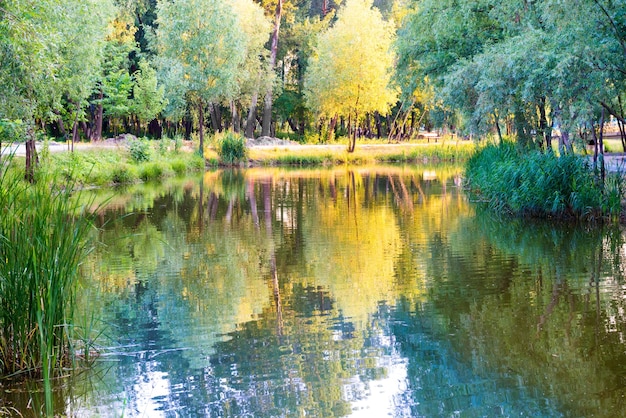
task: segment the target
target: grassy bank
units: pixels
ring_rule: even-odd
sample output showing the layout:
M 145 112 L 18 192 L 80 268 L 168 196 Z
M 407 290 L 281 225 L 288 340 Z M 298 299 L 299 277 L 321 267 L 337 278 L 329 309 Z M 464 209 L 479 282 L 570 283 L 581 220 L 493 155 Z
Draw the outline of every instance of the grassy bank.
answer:
M 544 153 L 537 151 L 520 151 L 515 144 L 506 142 L 502 145 L 489 145 L 469 159 L 466 168 L 466 183 L 473 197 L 485 203 L 492 209 L 498 212 L 531 217 L 547 217 L 563 219 L 597 220 L 603 218 L 617 219 L 621 213 L 625 189 L 624 178 L 617 174 L 609 174 L 604 183 L 590 168 L 588 159 L 578 155 L 558 157 L 553 153 Z
M 159 151 L 160 141 L 140 141 L 128 147 L 84 149 L 80 151 L 49 154 L 40 166 L 49 173 L 58 173 L 58 177 L 66 181 L 75 181 L 81 184 L 98 186 L 133 183 L 139 181 L 159 180 L 164 178 L 204 170 L 204 163 L 197 153 L 186 151 L 170 151 L 166 149 Z
M 249 164 L 255 166 L 269 166 L 292 165 L 300 166 L 313 165 L 331 166 L 336 165 L 366 165 L 386 163 L 430 163 L 466 161 L 475 151 L 476 147 L 474 143 L 468 141 L 454 142 L 450 141 L 446 143 L 412 143 L 390 144 L 370 143 L 357 144 L 356 150 L 352 153 L 347 153 L 347 146 L 340 145 L 267 146 L 250 148 L 248 154 Z
M 392 144 L 370 141 L 359 142 L 354 153 L 347 153 L 347 145 L 339 142 L 331 144 L 301 145 L 297 144 L 244 147 L 234 135 L 222 135 L 208 142 L 204 152 L 204 160 L 197 154 L 195 143 L 186 143 L 178 148 L 174 146 L 175 142 L 168 140 L 139 140 L 113 146 L 101 143 L 91 144 L 79 144 L 74 152 L 68 152 L 64 145 L 62 150 L 56 149 L 52 153 L 44 146 L 40 153 L 39 175 L 54 179 L 59 186 L 70 181 L 82 186 L 107 186 L 157 180 L 202 171 L 207 167 L 213 167 L 234 165 L 247 167 L 280 166 L 316 166 L 388 164 L 392 163 L 417 164 L 467 161 L 475 152 L 476 145 L 469 141 L 444 140 L 437 143 L 413 142 Z M 24 157 L 15 156 L 10 165 L 23 172 Z M 224 139 L 230 139 L 229 145 Z
M 38 176 L 60 185 L 70 182 L 82 186 L 106 186 L 164 179 L 168 177 L 203 171 L 206 164 L 199 155 L 188 147 L 176 149 L 173 141 L 167 140 L 160 141 L 136 140 L 127 144 L 111 145 L 101 143 L 77 145 L 75 151 L 71 152 L 64 146 L 57 146 L 53 153 L 45 143 L 41 148 L 39 154 Z M 4 163 L 17 171 L 24 171 L 24 156 L 3 156 Z

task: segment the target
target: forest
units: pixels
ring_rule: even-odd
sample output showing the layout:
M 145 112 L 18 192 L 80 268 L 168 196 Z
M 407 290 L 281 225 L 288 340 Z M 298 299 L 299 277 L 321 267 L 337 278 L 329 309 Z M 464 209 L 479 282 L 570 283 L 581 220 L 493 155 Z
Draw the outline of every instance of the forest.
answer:
M 178 136 L 203 141 L 205 132 L 230 130 L 250 136 L 285 136 L 304 142 L 326 141 L 337 136 L 384 138 L 402 140 L 417 136 L 420 128 L 470 137 L 492 134 L 500 138 L 507 135 L 528 146 L 549 148 L 557 137 L 561 151 L 571 149 L 573 140 L 592 140 L 608 122 L 619 133 L 626 150 L 624 101 L 626 97 L 626 5 L 624 0 L 501 0 L 245 0 L 3 0 L 0 5 L 0 140 L 33 140 L 43 137 L 95 141 L 125 133 L 151 137 Z

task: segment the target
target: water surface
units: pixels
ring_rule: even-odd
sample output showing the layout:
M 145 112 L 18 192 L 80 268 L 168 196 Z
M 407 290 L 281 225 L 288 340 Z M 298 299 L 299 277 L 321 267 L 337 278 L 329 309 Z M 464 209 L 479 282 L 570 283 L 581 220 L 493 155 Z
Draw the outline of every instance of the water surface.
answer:
M 100 244 L 85 262 L 79 298 L 83 309 L 95 313 L 83 321 L 96 342 L 98 356 L 91 369 L 59 384 L 55 406 L 61 414 L 81 416 L 171 417 L 434 416 L 622 416 L 626 391 L 626 362 L 624 332 L 623 232 L 619 231 L 496 219 L 473 206 L 462 192 L 458 170 L 442 167 L 436 169 L 380 167 L 355 169 L 218 171 L 159 187 L 143 186 L 117 193 L 98 217 Z M 12 403 L 26 416 L 33 411 L 26 406 L 33 393 L 10 393 Z

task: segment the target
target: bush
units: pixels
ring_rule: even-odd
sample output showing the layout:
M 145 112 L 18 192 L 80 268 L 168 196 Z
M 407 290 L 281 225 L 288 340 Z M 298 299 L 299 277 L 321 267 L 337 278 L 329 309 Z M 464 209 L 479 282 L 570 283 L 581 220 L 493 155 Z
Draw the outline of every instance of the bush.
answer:
M 151 149 L 150 145 L 148 141 L 144 139 L 133 139 L 128 141 L 128 149 L 132 160 L 137 163 L 150 161 L 151 157 Z
M 172 169 L 176 174 L 177 175 L 181 175 L 185 174 L 187 170 L 187 166 L 186 162 L 180 159 L 176 159 L 171 161 L 170 165 Z
M 130 165 L 126 164 L 121 164 L 114 167 L 111 173 L 111 182 L 118 184 L 125 184 L 135 182 L 138 178 L 138 173 L 136 168 Z
M 223 164 L 231 165 L 243 161 L 247 158 L 247 151 L 245 139 L 243 136 L 230 132 L 228 132 L 219 142 L 217 149 L 218 156 Z

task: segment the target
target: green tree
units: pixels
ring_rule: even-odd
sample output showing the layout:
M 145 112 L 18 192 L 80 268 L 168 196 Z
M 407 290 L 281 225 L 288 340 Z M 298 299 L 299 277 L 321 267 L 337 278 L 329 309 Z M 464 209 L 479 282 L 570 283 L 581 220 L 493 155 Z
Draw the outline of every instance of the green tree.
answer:
M 137 120 L 137 132 L 139 133 L 142 123 L 147 123 L 156 118 L 159 113 L 163 110 L 168 100 L 164 97 L 164 90 L 163 86 L 158 85 L 156 71 L 147 61 L 143 60 L 139 62 L 139 70 L 135 72 L 133 76 L 134 80 L 132 108 Z
M 134 35 L 138 29 L 130 21 L 125 10 L 117 7 L 114 12 L 108 27 L 104 45 L 102 64 L 97 67 L 98 77 L 92 92 L 91 103 L 93 107 L 90 124 L 85 126 L 85 134 L 90 140 L 95 141 L 102 139 L 103 127 L 105 112 L 105 107 L 108 108 L 106 115 L 115 118 L 119 118 L 127 116 L 130 108 L 129 97 L 132 90 L 132 81 L 129 70 L 130 65 L 129 55 L 137 51 Z
M 186 101 L 197 107 L 199 116 L 200 153 L 203 154 L 204 142 L 204 106 L 234 97 L 238 90 L 238 71 L 245 59 L 245 35 L 240 29 L 238 19 L 229 3 L 212 0 L 177 0 L 175 1 L 159 1 L 157 8 L 158 14 L 157 49 L 161 59 L 162 70 L 167 70 L 163 64 L 172 65 L 183 71 L 169 71 L 167 81 L 176 83 L 176 87 L 185 95 Z
M 270 54 L 269 65 L 271 70 L 275 69 L 278 51 L 278 44 L 280 28 L 283 11 L 283 0 L 277 0 L 275 9 L 274 26 L 270 42 Z M 269 136 L 271 132 L 272 109 L 273 99 L 273 86 L 270 84 L 267 89 L 265 97 L 263 114 L 262 129 L 262 136 Z
M 394 28 L 389 22 L 385 22 L 379 12 L 373 9 L 370 2 L 366 0 L 349 0 L 343 9 L 339 11 L 335 25 L 320 35 L 315 55 L 312 57 L 305 80 L 305 95 L 310 108 L 314 109 L 320 117 L 332 118 L 338 115 L 346 117 L 355 127 L 367 112 L 388 113 L 390 104 L 397 100 L 397 91 L 390 86 L 394 59 L 392 48 L 394 40 Z M 348 151 L 354 151 L 356 140 L 356 130 L 354 128 Z
M 94 77 L 94 72 L 101 62 L 101 48 L 112 7 L 108 1 L 104 2 L 70 0 L 61 2 L 56 0 L 33 1 L 29 0 L 18 0 L 9 2 L 0 2 L 0 89 L 4 92 L 0 101 L 0 118 L 22 119 L 26 126 L 26 177 L 32 180 L 36 159 L 34 146 L 36 121 L 58 120 L 63 98 L 70 104 L 74 123 L 80 117 L 86 96 L 90 91 Z
M 602 116 L 601 107 L 618 118 L 622 113 L 619 98 L 624 91 L 624 75 L 626 71 L 626 23 L 620 2 L 605 0 L 579 0 L 569 4 L 557 1 L 535 2 L 498 2 L 491 0 L 473 0 L 465 2 L 423 0 L 407 17 L 400 32 L 400 73 L 417 79 L 428 77 L 434 82 L 443 103 L 458 112 L 468 124 L 463 129 L 483 133 L 493 126 L 500 136 L 501 123 L 505 123 L 510 133 L 515 133 L 520 143 L 551 149 L 552 126 L 558 125 L 561 129 L 561 150 L 571 149 L 568 132 L 600 131 Z
M 271 23 L 265 15 L 262 7 L 250 0 L 234 0 L 231 5 L 238 16 L 242 31 L 246 36 L 246 56 L 238 75 L 238 82 L 240 91 L 236 101 L 246 105 L 249 110 L 246 121 L 246 137 L 253 137 L 256 123 L 256 113 L 259 91 L 266 91 L 274 81 L 274 74 L 265 63 L 269 60 L 268 51 L 265 47 L 266 39 L 265 35 L 270 33 Z M 233 121 L 233 128 L 237 133 L 239 130 L 239 121 L 237 104 L 234 100 L 231 104 L 231 110 Z

